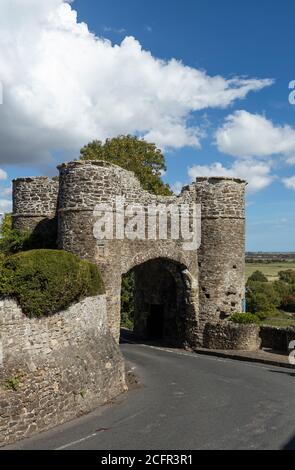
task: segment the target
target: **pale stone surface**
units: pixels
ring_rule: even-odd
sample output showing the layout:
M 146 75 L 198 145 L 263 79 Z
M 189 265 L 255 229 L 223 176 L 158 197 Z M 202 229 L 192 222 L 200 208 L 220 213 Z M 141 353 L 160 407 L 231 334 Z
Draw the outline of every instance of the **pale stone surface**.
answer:
M 231 350 L 254 351 L 260 350 L 261 340 L 259 335 L 260 331 L 260 326 L 253 324 L 238 324 L 228 321 L 223 321 L 221 322 L 214 322 L 206 324 L 204 332 L 204 347 L 209 349 L 224 350 Z
M 55 315 L 39 319 L 30 319 L 24 315 L 14 300 L 0 300 L 0 446 L 55 426 L 89 411 L 115 397 L 126 389 L 125 381 L 124 362 L 119 347 L 113 339 L 107 324 L 105 295 L 86 299 Z M 16 386 L 16 390 L 13 389 L 13 382 Z

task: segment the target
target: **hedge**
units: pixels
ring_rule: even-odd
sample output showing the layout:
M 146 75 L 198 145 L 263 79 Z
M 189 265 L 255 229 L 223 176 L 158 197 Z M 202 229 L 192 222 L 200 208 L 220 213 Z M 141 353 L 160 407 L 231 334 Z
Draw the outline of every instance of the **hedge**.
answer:
M 241 324 L 252 324 L 259 323 L 259 318 L 257 315 L 249 313 L 236 313 L 227 319 L 230 321 L 234 323 Z
M 43 249 L 24 252 L 0 259 L 0 297 L 5 298 L 9 297 L 17 300 L 24 313 L 30 317 L 40 317 L 50 315 L 67 308 L 73 303 L 89 296 L 94 296 L 104 293 L 104 285 L 98 268 L 89 262 L 81 260 L 70 253 L 58 250 L 47 250 Z

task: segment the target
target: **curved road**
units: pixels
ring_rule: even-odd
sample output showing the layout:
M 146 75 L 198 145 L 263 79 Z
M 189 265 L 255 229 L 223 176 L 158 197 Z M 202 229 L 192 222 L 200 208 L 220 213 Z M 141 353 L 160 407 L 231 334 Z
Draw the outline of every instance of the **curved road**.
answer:
M 288 369 L 203 356 L 178 350 L 160 348 L 139 344 L 122 344 L 123 355 L 139 377 L 141 384 L 116 400 L 114 404 L 103 407 L 89 415 L 71 422 L 10 447 L 16 449 L 62 449 L 142 450 L 243 449 L 270 449 L 295 448 L 293 440 L 295 433 L 295 372 Z

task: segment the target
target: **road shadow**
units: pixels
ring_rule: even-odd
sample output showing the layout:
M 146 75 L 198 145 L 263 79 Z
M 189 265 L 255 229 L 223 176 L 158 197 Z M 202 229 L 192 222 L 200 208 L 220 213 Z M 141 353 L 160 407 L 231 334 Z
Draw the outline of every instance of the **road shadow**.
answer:
M 293 450 L 294 452 L 295 448 L 295 436 L 293 436 L 282 448 L 281 450 L 285 450 L 289 451 Z
M 121 328 L 120 333 L 120 344 L 130 344 L 130 343 L 153 346 L 161 347 L 165 347 L 179 349 L 181 348 L 181 346 L 163 339 L 154 339 L 156 340 L 150 339 L 140 338 L 135 335 L 133 331 L 125 329 L 126 328 Z
M 267 348 L 262 348 L 263 352 L 268 353 L 271 355 L 275 355 L 274 354 L 278 356 L 288 357 L 289 353 L 290 352 L 284 351 L 283 351 Z
M 286 368 L 282 368 L 282 370 L 275 370 L 269 369 L 270 372 L 277 374 L 282 374 L 287 375 L 293 378 L 295 378 L 295 371 L 293 372 L 292 372 Z

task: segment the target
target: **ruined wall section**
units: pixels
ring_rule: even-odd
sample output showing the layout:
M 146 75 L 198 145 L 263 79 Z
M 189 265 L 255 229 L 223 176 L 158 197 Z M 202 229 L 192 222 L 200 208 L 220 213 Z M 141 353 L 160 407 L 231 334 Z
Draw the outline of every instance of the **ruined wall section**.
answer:
M 0 300 L 0 446 L 51 428 L 93 410 L 126 390 L 124 362 L 119 347 L 114 341 L 107 324 L 106 300 L 104 295 L 86 299 L 55 315 L 38 319 L 25 317 L 15 300 Z
M 200 300 L 200 326 L 202 331 L 206 322 L 223 319 L 235 312 L 241 312 L 243 308 L 243 300 L 245 296 L 245 190 L 246 184 L 244 180 L 227 178 L 197 178 L 195 185 L 197 201 L 201 202 L 202 210 L 202 242 L 199 252 L 199 278 Z
M 49 232 L 53 233 L 57 231 L 57 220 L 56 216 L 59 187 L 59 182 L 45 177 L 36 177 L 32 178 L 21 178 L 13 180 L 13 227 L 20 231 L 36 231 L 47 236 Z

